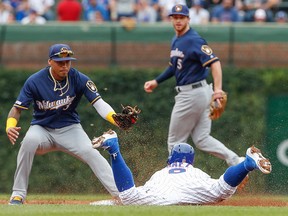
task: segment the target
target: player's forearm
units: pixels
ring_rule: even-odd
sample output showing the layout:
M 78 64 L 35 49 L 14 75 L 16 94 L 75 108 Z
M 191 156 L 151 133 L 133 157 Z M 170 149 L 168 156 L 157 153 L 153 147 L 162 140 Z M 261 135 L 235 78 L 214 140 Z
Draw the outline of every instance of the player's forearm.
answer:
M 213 78 L 214 88 L 214 92 L 221 91 L 222 89 L 222 70 L 220 61 L 216 61 L 218 62 L 214 62 L 211 66 L 211 71 Z
M 174 75 L 174 70 L 172 66 L 170 66 L 154 80 L 158 81 L 156 82 L 159 84 L 164 81 L 170 78 Z
M 9 128 L 13 127 L 16 127 L 21 115 L 21 110 L 15 107 L 12 107 L 8 115 L 6 125 L 6 132 Z
M 102 99 L 100 99 L 96 101 L 93 105 L 96 110 L 100 116 L 104 119 L 108 121 L 112 124 L 116 125 L 116 124 L 113 118 L 112 117 L 113 114 L 115 114 L 115 112 L 113 108 L 106 102 Z

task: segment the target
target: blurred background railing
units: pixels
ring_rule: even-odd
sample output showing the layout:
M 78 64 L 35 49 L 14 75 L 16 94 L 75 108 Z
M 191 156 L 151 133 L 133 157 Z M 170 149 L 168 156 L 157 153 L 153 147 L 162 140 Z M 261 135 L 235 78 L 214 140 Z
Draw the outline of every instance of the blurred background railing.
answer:
M 169 60 L 170 42 L 175 33 L 170 23 L 157 23 L 152 25 L 146 24 L 139 24 L 135 26 L 124 26 L 119 23 L 94 24 L 83 22 L 70 24 L 52 23 L 44 25 L 25 25 L 13 24 L 0 26 L 0 62 L 3 67 L 12 68 L 28 68 L 30 69 L 42 67 L 48 57 L 48 47 L 54 43 L 67 43 L 71 45 L 78 59 L 76 67 L 89 69 L 103 67 L 140 68 L 164 68 L 167 64 Z M 223 66 L 229 66 L 245 68 L 277 68 L 288 67 L 288 25 L 284 24 L 278 24 L 234 23 L 232 24 L 210 24 L 191 27 L 198 31 L 200 35 L 204 37 L 212 48 L 214 52 L 221 60 Z

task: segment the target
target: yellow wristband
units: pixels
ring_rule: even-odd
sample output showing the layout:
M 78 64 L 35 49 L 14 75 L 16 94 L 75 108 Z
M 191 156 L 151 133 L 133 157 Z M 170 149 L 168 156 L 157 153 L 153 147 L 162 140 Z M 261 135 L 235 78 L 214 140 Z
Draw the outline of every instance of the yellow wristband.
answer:
M 113 114 L 117 114 L 113 111 L 112 111 L 108 113 L 106 117 L 106 120 L 113 124 L 117 126 L 117 125 L 112 116 Z
M 17 120 L 15 118 L 11 117 L 7 119 L 6 126 L 6 133 L 7 131 L 10 127 L 16 127 L 17 125 Z

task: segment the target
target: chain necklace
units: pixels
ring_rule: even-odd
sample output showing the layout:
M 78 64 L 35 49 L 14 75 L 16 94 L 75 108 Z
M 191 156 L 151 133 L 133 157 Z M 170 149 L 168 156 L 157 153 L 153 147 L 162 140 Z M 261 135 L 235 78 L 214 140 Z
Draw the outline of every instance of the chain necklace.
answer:
M 49 69 L 49 72 L 53 80 L 54 84 L 54 89 L 52 90 L 57 91 L 61 91 L 61 94 L 58 96 L 62 96 L 68 92 L 69 88 L 69 83 L 68 74 L 66 77 L 66 82 L 64 86 L 62 87 L 61 83 L 55 79 L 53 75 L 52 76 L 51 66 Z M 66 87 L 66 91 L 63 92 L 63 91 Z M 56 87 L 59 86 L 60 86 L 60 88 Z

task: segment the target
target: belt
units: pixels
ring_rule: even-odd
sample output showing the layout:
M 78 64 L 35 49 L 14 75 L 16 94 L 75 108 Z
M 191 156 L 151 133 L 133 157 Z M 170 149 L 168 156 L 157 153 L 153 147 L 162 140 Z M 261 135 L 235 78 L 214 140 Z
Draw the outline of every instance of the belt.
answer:
M 175 88 L 178 93 L 182 91 L 186 91 L 194 89 L 207 85 L 207 84 L 206 80 L 202 80 L 202 81 L 197 82 L 186 85 L 180 86 L 176 86 Z

